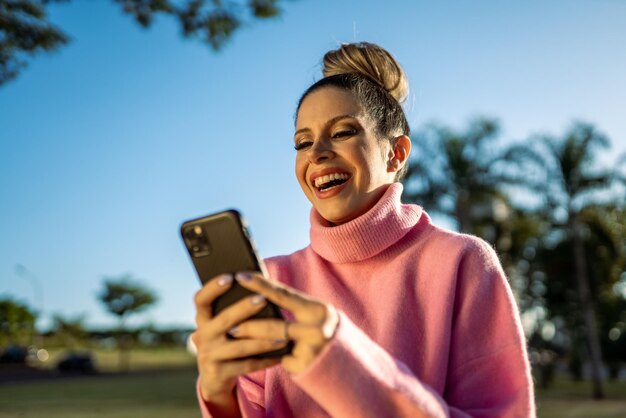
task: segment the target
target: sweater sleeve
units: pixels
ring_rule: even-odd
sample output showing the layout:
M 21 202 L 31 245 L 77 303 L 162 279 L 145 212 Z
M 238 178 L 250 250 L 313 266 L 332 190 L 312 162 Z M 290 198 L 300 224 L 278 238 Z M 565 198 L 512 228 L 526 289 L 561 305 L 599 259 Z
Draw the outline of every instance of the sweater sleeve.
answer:
M 446 400 L 457 408 L 473 416 L 522 417 L 535 417 L 534 392 L 526 348 L 526 342 L 522 328 L 517 306 L 495 251 L 485 241 L 473 239 L 459 267 L 451 337 L 451 346 L 445 393 Z
M 340 323 L 334 338 L 307 369 L 293 378 L 295 382 L 333 417 L 378 417 L 382 416 L 415 417 L 534 417 L 534 405 L 529 367 L 521 327 L 512 295 L 495 255 L 481 248 L 469 255 L 470 260 L 462 265 L 459 274 L 471 276 L 459 284 L 455 298 L 455 318 L 451 328 L 450 356 L 445 390 L 442 395 L 423 382 L 401 361 L 396 359 L 359 329 L 344 313 L 340 313 Z
M 242 418 L 260 418 L 265 416 L 264 385 L 265 370 L 261 371 L 239 377 L 237 382 L 236 391 L 237 400 Z M 202 418 L 220 418 L 218 417 L 213 417 L 209 411 L 206 403 L 203 399 L 200 390 L 199 378 L 196 385 L 197 397 L 201 412 Z
M 449 416 L 449 410 L 444 400 L 434 391 L 426 385 L 422 384 L 402 362 L 395 359 L 373 341 L 350 320 L 344 313 L 340 311 L 340 322 L 333 339 L 306 370 L 293 377 L 295 383 L 329 413 L 332 417 L 379 417 L 383 416 L 440 417 Z

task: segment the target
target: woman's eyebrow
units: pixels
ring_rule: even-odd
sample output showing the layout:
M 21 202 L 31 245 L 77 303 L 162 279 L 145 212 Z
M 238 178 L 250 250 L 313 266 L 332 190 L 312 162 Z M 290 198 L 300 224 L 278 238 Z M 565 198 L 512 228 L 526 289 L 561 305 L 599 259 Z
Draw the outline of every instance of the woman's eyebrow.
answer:
M 348 114 L 342 114 L 344 115 L 339 115 L 332 118 L 325 122 L 324 127 L 325 128 L 327 128 L 332 125 L 341 120 L 349 118 L 353 119 L 357 119 L 356 115 Z M 294 137 L 300 133 L 305 132 L 311 132 L 311 128 L 303 128 L 299 129 L 294 133 Z

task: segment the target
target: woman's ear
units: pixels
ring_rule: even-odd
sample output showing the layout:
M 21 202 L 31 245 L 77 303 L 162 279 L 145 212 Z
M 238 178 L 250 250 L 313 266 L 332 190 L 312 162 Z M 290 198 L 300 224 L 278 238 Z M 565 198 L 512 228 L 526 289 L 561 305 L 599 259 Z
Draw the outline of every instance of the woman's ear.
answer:
M 390 154 L 390 159 L 388 163 L 388 172 L 397 172 L 404 166 L 407 161 L 410 154 L 411 148 L 411 142 L 410 138 L 406 135 L 402 135 L 395 138 L 392 147 Z

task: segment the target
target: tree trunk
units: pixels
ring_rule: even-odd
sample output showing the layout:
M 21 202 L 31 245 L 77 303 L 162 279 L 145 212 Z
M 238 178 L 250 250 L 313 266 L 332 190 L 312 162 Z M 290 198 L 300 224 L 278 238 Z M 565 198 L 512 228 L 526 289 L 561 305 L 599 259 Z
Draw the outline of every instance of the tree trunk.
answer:
M 128 372 L 130 369 L 130 357 L 128 339 L 124 323 L 124 317 L 120 315 L 118 338 L 118 370 L 121 372 Z
M 572 241 L 576 280 L 582 308 L 585 327 L 585 334 L 589 351 L 589 358 L 591 362 L 591 367 L 593 387 L 593 399 L 604 399 L 601 370 L 602 368 L 602 357 L 594 306 L 589 284 L 586 258 L 583 240 L 580 234 L 579 225 L 575 216 L 570 216 L 570 221 L 569 230 Z
M 455 205 L 455 213 L 459 228 L 459 232 L 466 233 L 472 233 L 472 225 L 470 209 L 471 209 L 469 202 L 469 197 L 466 191 L 459 191 Z

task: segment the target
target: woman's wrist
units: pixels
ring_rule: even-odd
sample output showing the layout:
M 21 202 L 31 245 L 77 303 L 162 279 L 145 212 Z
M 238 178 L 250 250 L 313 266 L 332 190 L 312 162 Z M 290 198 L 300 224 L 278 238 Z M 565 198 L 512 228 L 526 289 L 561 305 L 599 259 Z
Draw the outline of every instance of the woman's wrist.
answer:
M 200 389 L 200 393 L 202 397 L 205 402 L 223 402 L 229 399 L 234 398 L 235 394 L 235 389 L 236 385 L 223 389 L 210 389 L 203 386 L 201 380 Z
M 212 393 L 204 392 L 201 388 L 201 395 L 204 401 L 212 415 L 226 418 L 235 417 L 240 417 L 240 413 L 235 392 L 235 387 L 231 390 L 222 392 Z

